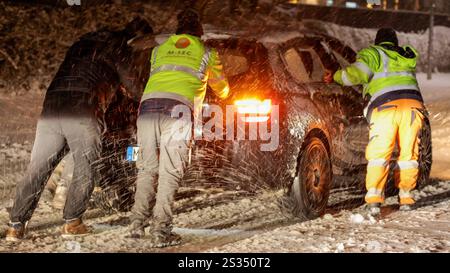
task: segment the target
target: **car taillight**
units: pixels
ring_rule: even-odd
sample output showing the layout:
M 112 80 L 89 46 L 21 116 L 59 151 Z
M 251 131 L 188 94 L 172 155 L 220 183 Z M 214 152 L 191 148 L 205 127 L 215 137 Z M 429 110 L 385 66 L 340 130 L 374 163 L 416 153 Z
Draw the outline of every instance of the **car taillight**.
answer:
M 252 116 L 248 117 L 243 117 L 243 120 L 246 122 L 264 122 L 268 121 L 269 117 L 270 116 Z
M 243 100 L 239 100 L 235 101 L 235 105 L 237 109 L 238 114 L 242 114 L 244 115 L 249 114 L 249 116 L 242 117 L 245 122 L 265 122 L 269 119 L 269 115 L 272 109 L 272 103 L 270 99 L 261 100 L 255 99 L 247 99 Z

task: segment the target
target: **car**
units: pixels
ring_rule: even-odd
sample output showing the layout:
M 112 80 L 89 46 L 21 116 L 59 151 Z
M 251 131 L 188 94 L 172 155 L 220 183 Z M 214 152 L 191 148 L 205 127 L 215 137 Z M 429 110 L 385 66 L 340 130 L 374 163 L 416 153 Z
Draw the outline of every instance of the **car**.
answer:
M 364 177 L 367 164 L 364 153 L 368 140 L 368 123 L 362 112 L 366 103 L 362 97 L 360 88 L 348 87 L 323 83 L 323 76 L 326 70 L 334 70 L 354 62 L 356 58 L 355 51 L 337 39 L 308 29 L 302 29 L 295 31 L 282 31 L 251 34 L 243 32 L 228 33 L 216 30 L 207 31 L 204 37 L 206 45 L 218 49 L 232 92 L 232 97 L 224 101 L 217 100 L 208 90 L 204 106 L 202 124 L 195 127 L 196 136 L 189 167 L 182 184 L 222 187 L 250 192 L 263 188 L 285 188 L 284 206 L 301 220 L 313 219 L 323 214 L 327 206 L 331 188 L 354 185 L 364 188 Z M 420 185 L 428 181 L 432 162 L 430 124 L 426 117 L 420 144 Z M 160 42 L 168 36 L 159 36 Z M 393 157 L 392 166 L 396 163 Z

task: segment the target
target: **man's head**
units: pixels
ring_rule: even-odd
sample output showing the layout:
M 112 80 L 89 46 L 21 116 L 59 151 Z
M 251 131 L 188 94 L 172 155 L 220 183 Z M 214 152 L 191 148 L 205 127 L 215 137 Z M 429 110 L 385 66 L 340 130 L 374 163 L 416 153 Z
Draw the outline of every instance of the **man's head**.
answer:
M 199 13 L 192 9 L 188 9 L 178 14 L 177 18 L 178 20 L 178 24 L 176 32 L 176 34 L 187 34 L 195 36 L 200 37 L 203 35 L 203 28 L 200 21 L 200 18 Z
M 388 42 L 392 43 L 396 46 L 398 46 L 398 39 L 395 30 L 392 28 L 383 28 L 379 29 L 376 35 L 375 41 L 375 45 L 378 45 L 384 42 Z
M 149 23 L 146 19 L 139 17 L 137 17 L 127 24 L 124 30 L 125 34 L 130 39 L 134 37 L 140 36 L 148 34 L 153 34 L 153 30 Z

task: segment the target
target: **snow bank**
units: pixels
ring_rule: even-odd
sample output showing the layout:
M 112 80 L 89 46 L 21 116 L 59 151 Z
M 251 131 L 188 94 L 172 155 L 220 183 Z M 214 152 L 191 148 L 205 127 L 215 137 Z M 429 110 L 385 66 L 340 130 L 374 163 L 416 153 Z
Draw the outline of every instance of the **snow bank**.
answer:
M 419 73 L 416 75 L 423 96 L 426 103 L 429 103 L 437 101 L 450 100 L 450 73 L 434 73 L 431 80 L 427 79 L 427 73 Z
M 315 21 L 305 21 L 305 25 L 315 28 L 341 40 L 346 42 L 348 46 L 349 46 L 356 50 L 359 50 L 372 43 L 376 35 L 377 29 L 372 29 L 354 28 L 325 22 Z M 450 71 L 450 28 L 441 26 L 436 26 L 434 29 L 434 36 L 432 61 L 435 72 L 440 71 Z M 418 33 L 405 33 L 399 32 L 398 35 L 400 44 L 407 44 L 411 45 L 417 49 L 421 56 L 418 63 L 418 71 L 426 71 L 427 67 L 428 41 L 429 30 Z

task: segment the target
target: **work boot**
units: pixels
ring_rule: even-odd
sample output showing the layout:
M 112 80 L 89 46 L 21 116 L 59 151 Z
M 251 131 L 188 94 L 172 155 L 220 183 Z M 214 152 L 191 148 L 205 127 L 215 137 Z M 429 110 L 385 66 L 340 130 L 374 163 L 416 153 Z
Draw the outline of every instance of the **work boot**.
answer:
M 27 224 L 19 223 L 11 223 L 11 221 L 8 225 L 9 227 L 6 232 L 6 235 L 5 240 L 9 242 L 17 242 L 21 240 L 25 237 Z
M 61 185 L 56 188 L 54 198 L 53 196 L 52 204 L 53 208 L 58 209 L 63 209 L 65 205 L 68 188 L 65 186 L 61 186 Z
M 152 247 L 157 248 L 161 248 L 178 245 L 181 244 L 181 236 L 171 231 L 156 230 L 150 235 L 152 236 L 151 240 L 152 244 Z
M 62 229 L 62 237 L 67 238 L 68 238 L 76 236 L 81 236 L 89 234 L 92 232 L 91 228 L 90 228 L 83 223 L 81 219 L 76 219 L 72 220 L 67 220 Z
M 370 215 L 374 217 L 379 216 L 381 212 L 381 208 L 380 210 L 381 204 L 379 203 L 369 203 L 368 205 L 367 203 L 367 208 L 369 215 Z
M 127 233 L 126 238 L 132 238 L 136 239 L 143 238 L 145 235 L 145 229 L 144 231 L 145 226 L 144 222 L 141 220 L 133 220 L 129 226 L 128 229 Z

